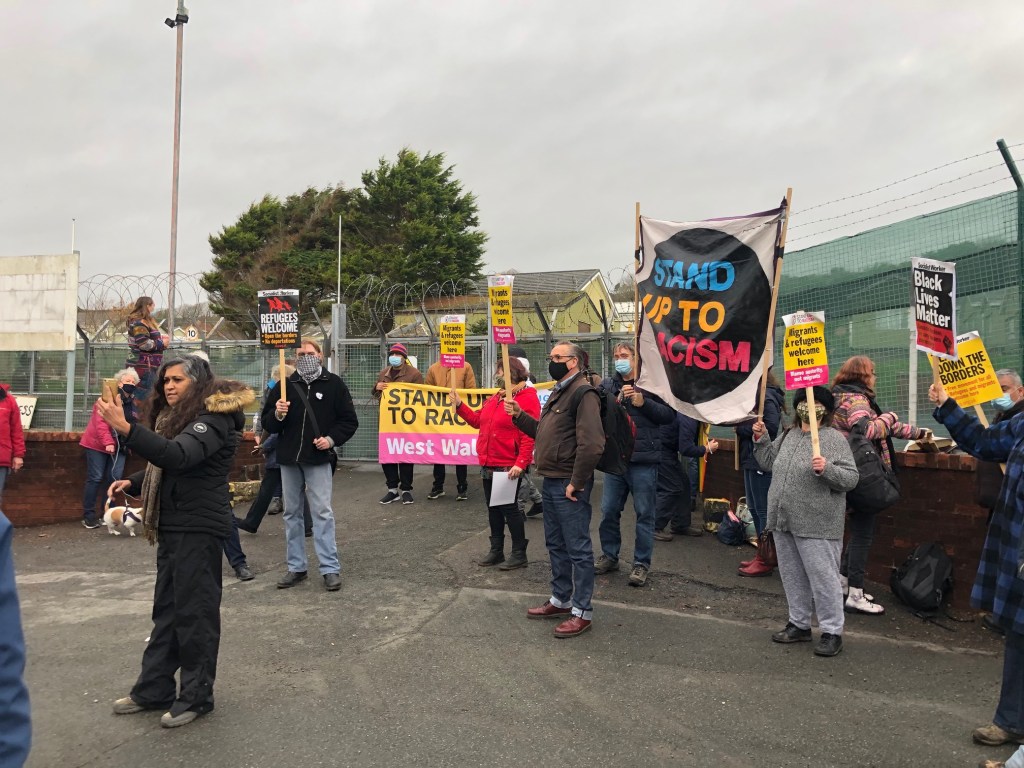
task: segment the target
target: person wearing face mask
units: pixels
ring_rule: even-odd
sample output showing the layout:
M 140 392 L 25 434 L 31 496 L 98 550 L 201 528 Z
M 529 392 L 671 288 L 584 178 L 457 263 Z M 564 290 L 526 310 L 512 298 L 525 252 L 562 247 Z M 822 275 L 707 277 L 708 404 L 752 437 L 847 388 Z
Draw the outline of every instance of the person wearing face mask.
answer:
M 475 389 L 477 385 L 475 373 L 471 364 L 467 360 L 462 368 L 447 368 L 439 361 L 431 365 L 428 369 L 424 384 L 442 387 L 460 389 Z M 446 474 L 446 464 L 434 464 L 433 469 L 433 484 L 427 500 L 437 500 L 445 495 L 444 486 Z M 455 466 L 456 480 L 456 501 L 465 501 L 468 497 L 468 465 L 459 464 Z
M 336 591 L 341 587 L 340 564 L 336 539 L 334 514 L 331 504 L 333 467 L 338 459 L 334 449 L 341 446 L 354 435 L 358 427 L 358 420 L 349 390 L 340 377 L 323 369 L 320 346 L 313 339 L 303 339 L 296 358 L 296 371 L 287 380 L 286 395 L 290 400 L 281 400 L 281 388 L 279 384 L 269 393 L 261 415 L 261 426 L 266 433 L 279 435 L 276 448 L 283 489 L 287 571 L 277 583 L 279 589 L 290 588 L 308 578 L 303 516 L 303 495 L 308 502 L 313 526 L 313 541 L 325 590 Z
M 592 511 L 590 500 L 596 467 L 603 454 L 605 443 L 599 395 L 581 369 L 584 353 L 578 345 L 566 342 L 554 345 L 548 359 L 548 373 L 556 383 L 538 419 L 526 413 L 514 399 L 503 406 L 518 430 L 535 439 L 534 456 L 538 474 L 543 478 L 543 497 L 545 537 L 552 573 L 550 598 L 543 605 L 526 611 L 529 619 L 555 618 L 564 620 L 553 629 L 556 638 L 575 637 L 591 628 L 594 581 L 594 565 L 590 526 Z
M 634 448 L 626 475 L 605 474 L 602 500 L 602 518 L 599 529 L 602 553 L 595 564 L 595 573 L 600 574 L 618 570 L 621 541 L 620 520 L 628 495 L 632 493 L 636 518 L 633 564 L 628 581 L 631 586 L 640 587 L 646 583 L 651 564 L 655 527 L 659 463 L 661 456 L 661 426 L 675 423 L 676 412 L 656 396 L 635 388 L 635 349 L 630 342 L 620 342 L 613 349 L 615 374 L 601 382 L 605 391 L 613 393 L 626 410 L 636 428 Z
M 844 362 L 833 382 L 832 391 L 836 404 L 833 426 L 847 437 L 857 424 L 863 423 L 866 437 L 872 440 L 886 467 L 893 468 L 893 438 L 912 440 L 930 439 L 931 430 L 902 423 L 895 412 L 883 412 L 875 400 L 875 364 L 867 356 L 854 356 Z M 873 596 L 864 593 L 865 572 L 873 538 L 877 509 L 852 507 L 849 511 L 849 539 L 842 557 L 841 572 L 843 593 L 848 595 L 845 606 L 848 611 L 876 615 L 884 613 L 884 606 L 873 602 Z
M 371 394 L 378 402 L 389 385 L 400 383 L 423 384 L 423 377 L 419 370 L 409 362 L 406 345 L 394 342 L 389 349 L 388 365 L 379 373 Z M 387 484 L 387 492 L 378 502 L 382 504 L 388 504 L 400 501 L 404 504 L 414 504 L 414 499 L 412 494 L 414 466 L 411 462 L 381 464 Z
M 107 488 L 112 481 L 122 479 L 125 462 L 125 451 L 121 437 L 103 420 L 98 408 L 94 405 L 89 422 L 79 444 L 85 449 L 86 467 L 86 480 L 83 498 L 83 526 L 88 529 L 97 529 L 101 525 L 96 514 L 96 503 L 102 490 Z M 132 394 L 139 381 L 138 373 L 132 369 L 123 369 L 115 375 L 126 421 L 130 424 L 136 421 L 133 405 Z
M 847 492 L 856 486 L 859 475 L 851 449 L 845 436 L 831 426 L 835 399 L 826 387 L 814 387 L 812 400 L 807 400 L 807 389 L 798 389 L 793 398 L 795 414 L 792 426 L 772 441 L 763 420 L 753 423 L 754 455 L 763 472 L 772 472 L 773 479 L 768 492 L 767 529 L 773 532 L 778 558 L 778 566 L 788 605 L 788 622 L 782 630 L 772 635 L 772 641 L 779 643 L 811 642 L 811 613 L 817 614 L 821 634 L 813 654 L 828 657 L 837 655 L 843 648 L 844 611 L 839 572 Z M 820 456 L 814 457 L 809 419 L 812 406 L 819 426 Z
M 479 410 L 474 411 L 461 400 L 455 387 L 451 388 L 449 396 L 458 416 L 478 431 L 477 452 L 482 471 L 484 498 L 487 508 L 490 531 L 490 550 L 477 564 L 482 567 L 499 566 L 499 570 L 514 570 L 528 565 L 524 517 L 516 502 L 494 505 L 491 500 L 494 478 L 505 473 L 510 480 L 520 482 L 526 467 L 532 462 L 534 440 L 516 429 L 504 408 L 505 392 L 507 386 L 514 401 L 532 417 L 540 417 L 540 403 L 535 389 L 527 385 L 527 373 L 517 358 L 509 357 L 510 376 L 505 377 L 503 362 L 498 360 L 494 381 L 499 391 L 488 398 Z M 511 553 L 507 560 L 504 553 L 504 533 L 507 526 L 511 539 Z

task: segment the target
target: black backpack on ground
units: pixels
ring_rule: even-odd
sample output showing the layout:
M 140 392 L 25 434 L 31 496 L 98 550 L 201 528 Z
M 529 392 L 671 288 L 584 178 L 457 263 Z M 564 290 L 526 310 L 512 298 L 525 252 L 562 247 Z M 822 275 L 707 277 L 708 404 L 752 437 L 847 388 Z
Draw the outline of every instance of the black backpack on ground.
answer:
M 895 504 L 900 499 L 900 484 L 893 469 L 886 465 L 875 444 L 866 435 L 863 420 L 854 425 L 847 438 L 860 476 L 856 487 L 846 493 L 847 504 L 856 509 L 866 508 L 881 511 Z M 894 453 L 891 441 L 888 437 L 890 456 Z
M 952 573 L 953 563 L 940 544 L 930 542 L 919 545 L 899 568 L 893 570 L 890 579 L 890 586 L 893 593 L 913 611 L 919 615 L 933 615 L 938 612 L 948 598 L 953 584 Z
M 626 474 L 634 448 L 636 435 L 636 428 L 632 419 L 613 393 L 600 386 L 595 387 L 589 384 L 579 388 L 573 397 L 572 412 L 576 413 L 583 396 L 587 391 L 592 390 L 597 392 L 601 402 L 601 418 L 606 440 L 603 454 L 596 467 L 600 471 L 621 476 Z

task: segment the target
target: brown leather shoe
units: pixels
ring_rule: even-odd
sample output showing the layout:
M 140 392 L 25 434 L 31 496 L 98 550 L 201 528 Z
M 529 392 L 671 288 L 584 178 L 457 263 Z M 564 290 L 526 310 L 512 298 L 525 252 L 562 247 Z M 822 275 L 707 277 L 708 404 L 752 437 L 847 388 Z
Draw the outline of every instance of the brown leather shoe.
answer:
M 541 606 L 534 608 L 527 609 L 527 617 L 532 619 L 557 618 L 571 614 L 571 608 L 559 608 L 552 604 L 549 599 Z
M 576 615 L 556 626 L 553 633 L 556 638 L 567 638 L 579 635 L 590 629 L 592 621 L 583 619 L 577 616 Z

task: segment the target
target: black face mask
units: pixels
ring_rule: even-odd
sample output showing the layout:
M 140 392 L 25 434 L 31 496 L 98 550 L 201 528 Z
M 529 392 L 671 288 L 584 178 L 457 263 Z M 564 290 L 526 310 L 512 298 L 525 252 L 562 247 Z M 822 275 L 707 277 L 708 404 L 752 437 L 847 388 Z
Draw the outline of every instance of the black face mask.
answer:
M 569 370 L 567 362 L 561 362 L 549 361 L 548 368 L 549 374 L 554 381 L 559 381 L 566 376 Z
M 136 389 L 136 385 L 128 384 L 123 384 L 120 388 L 122 394 L 128 397 L 132 397 Z

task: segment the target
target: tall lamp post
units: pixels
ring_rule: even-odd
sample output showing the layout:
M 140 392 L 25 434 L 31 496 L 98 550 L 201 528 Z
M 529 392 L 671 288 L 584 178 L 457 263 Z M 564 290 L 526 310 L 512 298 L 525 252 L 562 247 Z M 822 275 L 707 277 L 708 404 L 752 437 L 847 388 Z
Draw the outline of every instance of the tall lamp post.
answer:
M 180 145 L 181 103 L 183 36 L 184 25 L 189 21 L 188 11 L 184 4 L 184 0 L 178 0 L 176 15 L 174 19 L 167 18 L 164 23 L 169 27 L 176 30 L 177 43 L 176 48 L 175 97 L 173 153 L 171 219 L 169 283 L 168 290 L 168 334 L 173 343 L 175 315 L 177 223 Z

